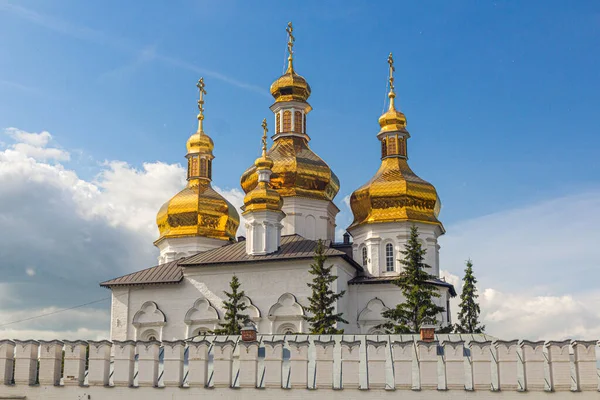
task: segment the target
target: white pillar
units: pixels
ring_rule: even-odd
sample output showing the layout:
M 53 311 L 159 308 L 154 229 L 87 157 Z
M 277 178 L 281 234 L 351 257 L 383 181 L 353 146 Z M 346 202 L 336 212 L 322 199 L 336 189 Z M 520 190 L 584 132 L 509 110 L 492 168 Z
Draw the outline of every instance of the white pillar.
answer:
M 185 349 L 185 342 L 181 340 L 177 341 L 162 341 L 163 349 L 163 382 L 166 387 L 181 387 L 183 383 L 183 373 Z
M 53 385 L 55 386 L 60 385 L 62 356 L 63 348 L 63 343 L 57 340 L 50 341 L 40 341 L 39 379 L 39 385 Z
M 447 341 L 443 343 L 443 358 L 445 369 L 444 375 L 446 380 L 445 385 L 445 389 L 454 390 L 459 389 L 464 390 L 466 386 L 465 381 L 466 372 L 465 374 L 464 349 L 464 341 L 460 340 L 455 342 Z
M 301 388 L 305 390 L 308 386 L 308 354 L 309 342 L 305 340 L 303 341 L 287 341 L 290 349 L 290 379 L 288 388 L 297 389 Z
M 333 389 L 333 352 L 335 343 L 333 340 L 327 341 L 315 340 L 314 343 L 316 351 L 316 358 L 315 389 Z
M 109 386 L 110 366 L 110 358 L 112 346 L 111 342 L 105 340 L 101 341 L 89 341 L 88 383 L 91 386 Z
M 23 341 L 19 340 L 15 340 L 15 369 L 14 380 L 16 385 L 22 384 L 23 385 L 33 385 L 36 383 L 37 367 L 37 362 L 39 343 L 34 340 L 29 340 Z
M 232 355 L 235 344 L 232 340 L 222 341 L 214 341 L 213 343 L 213 365 L 214 369 L 213 374 L 213 382 L 215 388 L 222 387 L 231 387 L 232 383 Z
M 208 367 L 208 351 L 211 344 L 205 340 L 197 342 L 188 342 L 188 383 L 190 387 L 206 387 L 208 384 L 207 377 Z
M 544 349 L 544 341 L 539 341 L 533 342 L 526 340 L 524 340 L 521 345 L 523 357 L 525 385 L 524 390 L 531 391 L 543 391 L 545 387 L 545 357 L 543 353 Z
M 492 383 L 492 362 L 494 359 L 492 352 L 490 341 L 478 342 L 472 340 L 469 344 L 471 362 L 470 364 L 473 390 L 477 391 L 482 390 L 494 390 Z
M 599 388 L 599 380 L 597 368 L 596 353 L 596 341 L 576 341 L 573 342 L 577 389 L 579 391 L 597 391 Z
M 85 377 L 85 366 L 87 342 L 79 340 L 75 341 L 64 341 L 65 347 L 64 374 L 63 385 L 83 385 Z
M 134 368 L 135 356 L 136 342 L 128 340 L 128 341 L 113 341 L 114 355 L 114 361 L 113 382 L 114 386 L 127 387 L 133 386 Z
M 387 341 L 380 341 L 366 340 L 367 354 L 367 360 L 368 366 L 367 370 L 368 374 L 368 389 L 386 389 L 386 370 L 385 363 L 386 361 Z
M 498 366 L 499 386 L 499 390 L 504 391 L 508 391 L 510 390 L 515 391 L 519 389 L 518 382 L 518 378 L 517 361 L 518 357 L 517 352 L 518 344 L 518 340 L 506 341 L 497 340 L 495 343 Z
M 282 388 L 282 365 L 284 340 L 273 340 L 271 341 L 263 341 L 265 349 L 265 355 L 263 363 L 265 371 L 264 372 L 264 377 L 263 384 L 265 388 Z
M 569 339 L 564 341 L 549 341 L 546 346 L 548 353 L 548 357 L 550 374 L 550 386 L 552 391 L 569 391 L 571 387 L 571 374 L 570 347 L 571 343 Z
M 438 343 L 437 341 L 427 342 L 419 341 L 417 344 L 419 364 L 420 380 L 420 390 L 438 390 L 438 360 L 437 349 Z
M 342 385 L 342 389 L 356 389 L 360 388 L 360 349 L 361 341 L 348 341 L 342 340 L 341 343 Z
M 416 351 L 415 342 L 411 340 L 405 341 L 395 341 L 392 343 L 393 351 L 394 374 L 395 386 L 396 389 L 417 389 L 420 387 L 418 373 L 418 367 L 413 374 L 413 364 L 416 363 Z
M 254 341 L 250 342 L 238 341 L 239 351 L 239 388 L 257 388 L 258 352 L 258 342 Z
M 160 346 L 160 342 L 154 340 L 150 341 L 141 341 L 137 342 L 136 348 L 138 355 L 138 387 L 156 387 L 158 384 L 158 369 Z
M 14 356 L 15 344 L 12 340 L 0 340 L 0 375 L 1 377 L 0 384 L 3 383 L 7 385 L 12 383 L 13 376 Z

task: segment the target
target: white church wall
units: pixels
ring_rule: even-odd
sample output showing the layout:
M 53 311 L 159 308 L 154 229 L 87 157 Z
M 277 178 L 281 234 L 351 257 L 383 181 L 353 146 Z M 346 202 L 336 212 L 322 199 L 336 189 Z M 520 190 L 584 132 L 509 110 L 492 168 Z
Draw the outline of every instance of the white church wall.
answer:
M 286 215 L 282 222 L 283 226 L 282 235 L 298 234 L 308 239 L 313 240 L 321 239 L 324 240 L 335 240 L 335 218 L 339 210 L 332 201 L 313 199 L 301 197 L 283 197 L 283 203 L 282 210 Z
M 372 399 L 398 397 L 405 399 L 533 399 L 550 398 L 587 400 L 599 397 L 598 341 L 567 342 L 559 346 L 570 349 L 574 356 L 565 361 L 567 367 L 554 369 L 552 357 L 522 357 L 524 353 L 535 351 L 530 341 L 486 341 L 483 335 L 436 335 L 435 340 L 428 343 L 420 341 L 416 335 L 376 335 L 358 336 L 346 335 L 298 335 L 278 336 L 264 335 L 256 342 L 240 342 L 237 336 L 207 336 L 200 342 L 90 342 L 90 363 L 86 363 L 86 342 L 49 342 L 0 340 L 0 353 L 7 358 L 0 371 L 10 384 L 0 384 L 0 398 L 44 400 L 58 399 L 135 400 L 213 398 L 253 399 L 257 397 L 276 400 L 283 397 L 325 399 Z M 290 363 L 283 361 L 287 356 L 266 358 L 276 343 L 291 349 Z M 548 352 L 558 342 L 534 343 L 537 352 Z M 261 379 L 264 368 L 269 368 L 269 385 Z M 60 362 L 63 349 L 65 353 L 65 369 L 61 371 Z M 302 357 L 296 357 L 296 349 L 305 349 Z M 289 386 L 285 378 L 289 373 L 294 383 Z M 72 349 L 77 349 L 76 357 L 70 357 Z M 508 344 L 514 350 L 505 351 Z M 529 371 L 537 371 L 534 377 Z
M 225 245 L 229 242 L 223 240 L 199 236 L 195 236 L 191 237 L 170 237 L 161 239 L 154 244 L 159 248 L 158 264 L 168 263 L 183 257 L 194 255 L 200 252 L 220 247 Z
M 144 285 L 113 289 L 113 296 L 118 299 L 113 307 L 111 340 L 138 340 L 149 335 L 146 331 L 152 329 L 164 340 L 184 339 L 192 336 L 199 331 L 215 330 L 219 321 L 211 317 L 210 306 L 217 312 L 220 321 L 225 313 L 221 303 L 225 298 L 223 291 L 229 291 L 229 283 L 233 274 L 236 274 L 249 301 L 253 307 L 249 314 L 261 315 L 253 318 L 260 333 L 276 333 L 283 330 L 299 332 L 304 331 L 308 328 L 302 318 L 302 307 L 294 307 L 296 311 L 291 312 L 289 296 L 282 298 L 284 294 L 291 294 L 297 303 L 303 307 L 307 306 L 310 289 L 307 284 L 312 278 L 309 272 L 309 265 L 312 260 L 288 260 L 283 263 L 275 261 L 263 263 L 239 264 L 205 267 L 189 267 L 185 269 L 183 282 L 176 284 Z M 138 324 L 136 328 L 133 318 L 148 301 L 154 302 L 165 317 L 165 323 L 161 325 Z M 334 271 L 340 276 L 338 283 L 340 290 L 345 290 L 348 281 L 354 276 L 355 269 L 339 258 L 331 258 L 327 261 L 335 265 Z M 284 314 L 269 315 L 269 310 L 279 302 L 284 302 L 287 308 Z M 339 309 L 346 309 L 351 301 L 348 293 L 343 299 Z M 196 311 L 189 312 L 195 307 L 203 309 Z M 123 299 L 125 293 L 127 298 L 126 305 Z
M 410 228 L 413 222 L 399 222 L 392 223 L 364 224 L 354 228 L 350 232 L 353 237 L 353 258 L 362 265 L 362 250 L 364 246 L 367 250 L 367 264 L 365 268 L 373 277 L 398 275 L 403 266 L 397 261 L 403 257 L 401 253 L 410 235 Z M 431 275 L 439 276 L 439 250 L 438 237 L 443 233 L 439 225 L 416 223 L 419 231 L 419 238 L 424 249 L 426 249 L 425 261 L 431 268 Z M 393 247 L 393 271 L 387 271 L 386 258 L 386 246 L 389 242 Z

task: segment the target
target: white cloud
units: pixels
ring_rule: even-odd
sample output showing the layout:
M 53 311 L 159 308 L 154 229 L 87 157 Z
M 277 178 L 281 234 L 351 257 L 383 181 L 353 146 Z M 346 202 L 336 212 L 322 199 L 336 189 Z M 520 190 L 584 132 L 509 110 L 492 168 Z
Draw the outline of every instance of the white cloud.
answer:
M 16 143 L 10 146 L 9 148 L 21 156 L 29 157 L 39 161 L 48 161 L 52 160 L 59 161 L 70 161 L 70 155 L 68 152 L 58 148 L 47 148 L 47 146 L 52 139 L 52 137 L 50 133 L 46 131 L 39 133 L 31 133 L 20 130 L 16 128 L 8 128 L 3 132 L 12 138 Z
M 26 269 L 26 274 L 31 277 L 32 277 L 36 275 L 36 273 L 35 269 L 34 269 L 30 267 Z
M 529 205 L 518 209 L 504 211 L 449 226 L 446 234 L 440 241 L 442 266 L 453 275 L 463 276 L 464 263 L 467 258 L 473 259 L 475 274 L 478 280 L 483 322 L 491 335 L 504 338 L 522 337 L 535 338 L 554 338 L 573 337 L 596 338 L 600 336 L 600 312 L 596 311 L 600 296 L 600 247 L 598 243 L 597 227 L 600 222 L 600 213 L 594 212 L 600 208 L 600 191 L 590 191 Z M 455 299 L 452 304 L 453 310 L 456 314 L 459 300 Z

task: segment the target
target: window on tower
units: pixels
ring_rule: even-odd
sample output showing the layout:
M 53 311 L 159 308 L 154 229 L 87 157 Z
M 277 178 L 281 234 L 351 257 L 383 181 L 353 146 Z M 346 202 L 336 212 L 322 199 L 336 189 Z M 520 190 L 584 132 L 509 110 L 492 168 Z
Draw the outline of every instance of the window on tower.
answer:
M 294 116 L 294 132 L 302 133 L 303 132 L 302 125 L 302 113 L 299 111 L 295 111 Z
M 397 154 L 396 138 L 394 137 L 389 137 L 388 140 L 388 147 L 387 152 L 389 155 L 393 155 Z
M 280 133 L 281 131 L 281 114 L 278 112 L 276 115 L 276 133 Z
M 362 265 L 366 267 L 367 265 L 368 260 L 367 253 L 367 249 L 368 248 L 364 247 L 362 249 Z
M 304 114 L 303 117 L 303 129 L 304 127 L 303 133 L 306 133 L 306 114 Z
M 283 112 L 283 127 L 282 131 L 285 132 L 290 132 L 291 130 L 291 111 L 287 110 Z
M 393 244 L 389 243 L 387 243 L 385 248 L 386 262 L 386 271 L 389 272 L 393 272 L 394 270 L 394 259 Z
M 381 148 L 382 154 L 382 158 L 386 157 L 387 155 L 387 140 L 385 137 L 381 142 L 382 150 Z
M 200 176 L 203 177 L 207 177 L 207 161 L 205 158 L 201 158 L 200 161 Z

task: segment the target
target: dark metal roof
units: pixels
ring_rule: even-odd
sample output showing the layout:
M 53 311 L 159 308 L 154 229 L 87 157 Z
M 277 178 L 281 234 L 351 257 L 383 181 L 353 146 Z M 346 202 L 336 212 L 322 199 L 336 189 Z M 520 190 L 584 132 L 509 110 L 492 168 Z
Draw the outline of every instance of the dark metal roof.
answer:
M 179 283 L 183 278 L 183 267 L 207 266 L 224 264 L 245 263 L 302 259 L 312 259 L 317 245 L 317 241 L 306 239 L 298 235 L 282 235 L 280 249 L 274 253 L 262 256 L 251 256 L 246 254 L 246 245 L 245 241 L 225 245 L 221 247 L 196 254 L 196 255 L 156 266 L 101 283 L 100 286 L 106 287 L 130 285 Z M 331 241 L 324 241 L 325 250 L 324 254 L 328 257 L 341 257 L 360 272 L 364 271 L 362 267 L 343 251 L 331 247 Z
M 194 266 L 204 266 L 221 264 L 244 263 L 274 261 L 313 258 L 315 250 L 317 245 L 317 241 L 306 239 L 299 235 L 286 235 L 281 238 L 280 248 L 276 252 L 265 255 L 257 255 L 253 256 L 246 253 L 246 242 L 240 242 L 227 245 L 211 250 L 196 254 L 179 263 L 179 265 L 187 267 Z M 325 250 L 324 255 L 328 257 L 342 257 L 358 270 L 362 271 L 362 268 L 343 251 L 331 247 L 330 241 L 324 241 Z
M 376 277 L 358 276 L 347 282 L 352 285 L 361 284 L 381 284 L 392 283 L 397 277 L 387 277 L 389 276 L 381 277 Z M 455 297 L 457 294 L 453 285 L 452 284 L 440 279 L 428 280 L 427 282 L 435 286 L 439 286 L 448 288 L 451 296 Z
M 125 285 L 152 284 L 179 283 L 183 278 L 183 273 L 182 269 L 177 263 L 183 260 L 178 260 L 163 264 L 146 269 L 126 275 L 101 283 L 100 286 L 107 287 Z

